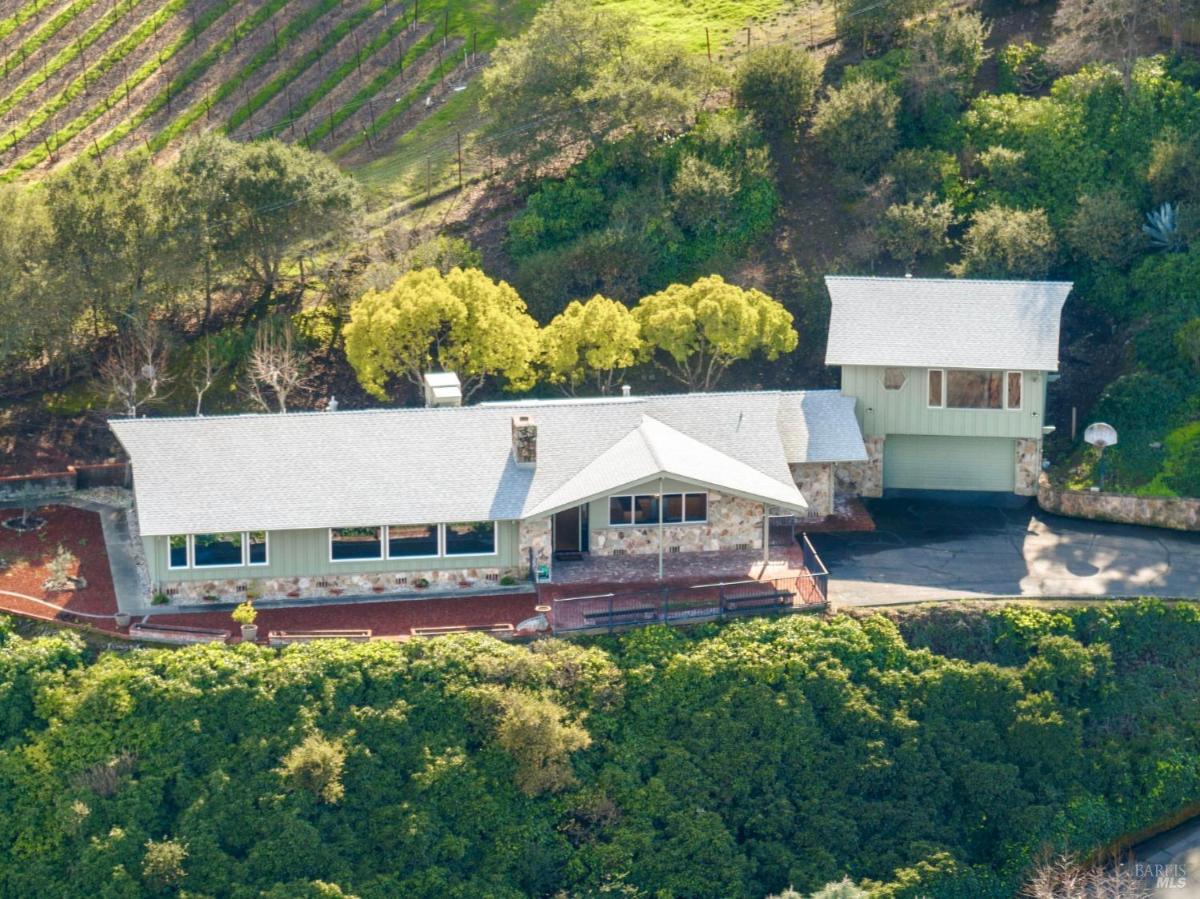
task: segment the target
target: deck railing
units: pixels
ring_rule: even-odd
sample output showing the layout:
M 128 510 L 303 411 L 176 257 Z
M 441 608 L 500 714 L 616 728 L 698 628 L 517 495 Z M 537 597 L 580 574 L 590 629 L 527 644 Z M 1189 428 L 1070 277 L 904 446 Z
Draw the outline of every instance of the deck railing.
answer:
M 819 610 L 827 606 L 826 591 L 827 573 L 813 551 L 816 571 L 783 578 L 712 583 L 692 586 L 666 586 L 583 596 L 555 598 L 551 612 L 551 629 L 555 632 L 611 630 L 657 623 L 678 624 L 755 614 L 772 614 Z

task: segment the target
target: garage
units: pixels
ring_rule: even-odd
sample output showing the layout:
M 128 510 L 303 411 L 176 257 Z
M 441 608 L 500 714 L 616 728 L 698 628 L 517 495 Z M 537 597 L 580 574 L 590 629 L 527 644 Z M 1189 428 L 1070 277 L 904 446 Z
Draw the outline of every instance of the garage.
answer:
M 901 435 L 888 435 L 884 443 L 883 485 L 888 489 L 983 491 L 1012 493 L 1015 488 L 1015 446 L 1012 438 L 956 437 Z

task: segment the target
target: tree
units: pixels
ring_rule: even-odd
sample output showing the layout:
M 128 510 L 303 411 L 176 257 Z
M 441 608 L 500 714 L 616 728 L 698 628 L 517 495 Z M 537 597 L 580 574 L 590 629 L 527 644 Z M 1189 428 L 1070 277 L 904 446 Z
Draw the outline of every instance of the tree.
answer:
M 573 301 L 541 331 L 541 360 L 551 382 L 561 385 L 568 394 L 573 394 L 584 383 L 590 381 L 601 394 L 608 394 L 613 387 L 618 373 L 634 365 L 641 347 L 641 340 L 638 325 L 631 311 L 624 304 L 597 294 L 585 303 Z
M 1200 316 L 1188 321 L 1177 330 L 1174 338 L 1176 347 L 1180 355 L 1195 373 L 1200 374 Z
M 423 374 L 436 366 L 456 372 L 463 381 L 464 393 L 469 396 L 489 377 L 503 377 L 508 390 L 528 389 L 536 380 L 533 364 L 538 350 L 538 329 L 517 292 L 504 281 L 494 282 L 477 269 L 453 269 L 446 275 L 432 268 L 409 271 L 384 291 L 367 291 L 350 308 L 350 320 L 343 329 L 347 358 L 365 390 L 384 400 L 389 382 L 399 376 L 420 387 Z
M 305 392 L 311 384 L 311 379 L 306 370 L 305 357 L 294 345 L 294 336 L 290 323 L 282 326 L 269 322 L 260 326 L 247 362 L 247 392 L 254 403 L 266 412 L 287 413 L 288 403 L 296 394 Z
M 1108 866 L 1084 864 L 1069 856 L 1064 855 L 1037 863 L 1022 889 L 1020 895 L 1029 899 L 1120 899 L 1150 899 L 1152 892 L 1142 880 L 1137 877 L 1131 865 Z
M 142 876 L 147 886 L 154 890 L 165 890 L 176 886 L 183 881 L 186 875 L 184 864 L 188 856 L 187 845 L 179 841 L 165 839 L 160 841 L 148 840 L 145 844 L 145 851 L 142 863 Z
M 1147 172 L 1147 180 L 1151 187 L 1154 201 L 1159 204 L 1166 202 L 1191 204 L 1200 201 L 1200 145 L 1194 136 L 1183 137 L 1175 129 L 1168 129 L 1153 142 Z
M 922 22 L 912 30 L 908 38 L 908 59 L 903 74 L 903 88 L 908 106 L 929 130 L 947 125 L 970 92 L 976 74 L 988 54 L 984 44 L 991 29 L 978 13 L 973 11 L 942 15 Z
M 191 386 L 196 398 L 195 416 L 203 415 L 203 398 L 227 366 L 221 350 L 226 348 L 217 344 L 218 339 L 212 335 L 206 335 L 199 340 L 199 346 L 194 350 L 189 368 Z
M 168 345 L 164 331 L 156 320 L 138 317 L 116 341 L 99 367 L 100 378 L 107 387 L 110 397 L 118 403 L 123 414 L 135 419 L 141 406 L 165 399 L 164 388 L 172 381 L 167 369 Z
M 848 42 L 860 42 L 864 51 L 873 44 L 886 43 L 899 31 L 905 20 L 931 10 L 938 0 L 842 0 L 834 6 L 838 36 Z
M 752 51 L 740 64 L 734 75 L 733 96 L 737 105 L 748 111 L 762 130 L 775 136 L 791 135 L 812 112 L 823 69 L 823 60 L 813 54 L 788 45 L 770 45 Z
M 1078 207 L 1065 228 L 1067 243 L 1074 252 L 1086 259 L 1120 268 L 1129 264 L 1146 242 L 1140 230 L 1141 219 L 1136 208 L 1125 191 L 1116 186 L 1080 197 Z
M 1127 89 L 1131 86 L 1133 66 L 1140 52 L 1139 41 L 1144 30 L 1162 17 L 1165 11 L 1163 0 L 1060 0 L 1053 18 L 1055 38 L 1049 48 L 1048 59 L 1062 67 L 1077 67 L 1093 61 L 1114 62 L 1120 71 Z
M 1022 210 L 993 205 L 976 213 L 964 236 L 962 260 L 950 269 L 957 276 L 1041 278 L 1048 273 L 1057 256 L 1057 243 L 1044 209 Z
M 911 270 L 920 256 L 933 255 L 949 247 L 947 232 L 954 223 L 955 217 L 952 204 L 947 201 L 939 202 L 931 195 L 927 195 L 918 202 L 892 205 L 885 211 L 877 230 L 880 243 L 891 256 Z
M 346 751 L 341 741 L 331 741 L 319 733 L 312 733 L 286 754 L 277 773 L 291 788 L 309 793 L 319 802 L 335 806 L 342 798 L 345 792 L 341 779 L 346 759 Z
M 483 76 L 484 103 L 496 124 L 491 139 L 499 152 L 523 160 L 543 157 L 569 146 L 595 147 L 616 131 L 631 128 L 647 136 L 682 125 L 692 113 L 706 73 L 693 54 L 674 44 L 650 40 L 636 18 L 580 0 L 553 0 L 540 8 L 530 25 L 517 37 L 500 41 Z
M 658 293 L 643 298 L 632 313 L 641 330 L 644 357 L 665 356 L 668 362 L 656 360 L 657 365 L 693 390 L 710 390 L 735 361 L 748 358 L 758 351 L 771 361 L 795 349 L 798 342 L 791 315 L 781 304 L 757 290 L 740 288 L 713 274 L 690 285 L 675 284 Z
M 568 720 L 566 710 L 552 699 L 538 696 L 514 689 L 489 690 L 485 688 L 479 691 L 498 711 L 495 727 L 495 742 L 511 756 L 516 764 L 514 779 L 519 790 L 530 796 L 561 791 L 576 782 L 570 763 L 570 753 L 589 747 L 592 739 L 585 728 Z
M 15 185 L 0 187 L 0 220 L 5 224 L 0 230 L 0 360 L 11 373 L 19 363 L 53 365 L 60 359 L 70 359 L 70 351 L 75 343 L 75 324 L 85 307 L 84 292 L 66 289 L 62 279 L 65 266 L 51 263 L 52 228 L 42 192 Z
M 874 173 L 891 155 L 897 143 L 896 117 L 900 99 L 886 83 L 860 78 L 839 88 L 833 88 L 819 105 L 813 123 L 812 132 L 815 139 L 834 164 L 847 171 L 865 177 Z

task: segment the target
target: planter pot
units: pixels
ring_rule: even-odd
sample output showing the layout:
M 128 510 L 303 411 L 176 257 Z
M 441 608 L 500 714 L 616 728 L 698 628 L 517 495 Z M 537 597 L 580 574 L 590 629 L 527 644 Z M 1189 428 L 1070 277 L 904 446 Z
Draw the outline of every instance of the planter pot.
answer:
M 381 585 L 376 585 L 372 587 L 372 591 L 376 593 L 381 593 L 385 591 L 385 587 Z
M 241 633 L 243 642 L 257 642 L 258 636 L 258 626 L 255 624 L 245 624 L 241 626 Z
M 299 598 L 302 594 L 298 591 L 294 590 L 289 592 L 285 595 L 289 598 Z
M 114 616 L 117 627 L 122 629 L 130 626 L 131 622 L 131 616 L 127 613 L 123 613 L 119 612 Z

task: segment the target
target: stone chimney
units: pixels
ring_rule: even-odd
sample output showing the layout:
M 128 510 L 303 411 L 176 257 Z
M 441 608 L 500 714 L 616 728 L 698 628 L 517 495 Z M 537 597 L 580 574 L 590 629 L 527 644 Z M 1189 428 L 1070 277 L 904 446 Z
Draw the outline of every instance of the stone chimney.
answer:
M 537 426 L 532 417 L 526 414 L 513 415 L 512 422 L 512 450 L 515 463 L 520 467 L 531 468 L 536 466 L 537 458 Z
M 423 375 L 425 401 L 426 407 L 457 406 L 462 406 L 462 397 L 461 384 L 457 375 L 453 372 L 428 372 Z

